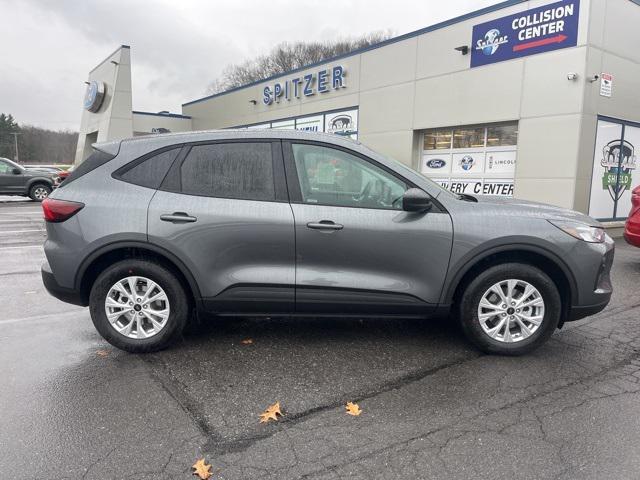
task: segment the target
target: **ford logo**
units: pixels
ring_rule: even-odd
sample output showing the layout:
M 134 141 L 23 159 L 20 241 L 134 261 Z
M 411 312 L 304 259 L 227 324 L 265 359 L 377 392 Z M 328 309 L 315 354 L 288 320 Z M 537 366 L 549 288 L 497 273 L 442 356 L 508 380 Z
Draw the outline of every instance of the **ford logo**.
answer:
M 431 159 L 426 162 L 427 167 L 434 169 L 438 169 L 443 167 L 447 164 L 444 160 L 440 159 Z

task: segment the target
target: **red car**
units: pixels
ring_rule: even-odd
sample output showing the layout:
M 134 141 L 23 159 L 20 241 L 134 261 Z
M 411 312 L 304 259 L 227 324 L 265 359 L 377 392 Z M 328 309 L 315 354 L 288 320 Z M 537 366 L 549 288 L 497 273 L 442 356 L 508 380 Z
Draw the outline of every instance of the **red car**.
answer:
M 628 243 L 637 247 L 640 247 L 640 186 L 637 186 L 632 192 L 632 207 L 625 225 L 624 237 Z

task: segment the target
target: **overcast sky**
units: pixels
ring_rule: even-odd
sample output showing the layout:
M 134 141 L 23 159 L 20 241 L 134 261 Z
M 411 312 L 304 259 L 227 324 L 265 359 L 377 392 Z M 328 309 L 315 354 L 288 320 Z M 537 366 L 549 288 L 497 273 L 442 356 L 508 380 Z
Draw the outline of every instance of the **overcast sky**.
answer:
M 102 0 L 0 0 L 0 15 L 3 41 L 0 50 L 0 112 L 13 114 L 19 123 L 32 124 L 53 129 L 77 129 L 80 121 L 83 95 L 88 72 L 121 44 L 131 45 L 133 104 L 134 110 L 180 112 L 182 103 L 203 96 L 209 83 L 218 76 L 224 67 L 267 52 L 276 44 L 283 41 L 323 40 L 359 35 L 373 31 L 390 30 L 399 35 L 493 4 L 497 0 L 412 0 L 324 0 L 320 1 L 280 0 L 263 1 L 235 0 Z

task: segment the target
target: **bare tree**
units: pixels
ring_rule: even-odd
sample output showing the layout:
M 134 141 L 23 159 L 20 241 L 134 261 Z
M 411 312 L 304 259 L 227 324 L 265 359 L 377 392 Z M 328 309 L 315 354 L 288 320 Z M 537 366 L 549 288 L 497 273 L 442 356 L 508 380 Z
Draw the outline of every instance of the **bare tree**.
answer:
M 292 43 L 284 42 L 276 46 L 266 55 L 262 55 L 239 64 L 227 66 L 223 71 L 221 77 L 212 82 L 207 89 L 208 94 L 218 93 L 264 79 L 274 75 L 282 73 L 309 65 L 379 43 L 392 37 L 392 31 L 378 31 L 356 38 L 350 38 L 321 42 L 298 42 Z

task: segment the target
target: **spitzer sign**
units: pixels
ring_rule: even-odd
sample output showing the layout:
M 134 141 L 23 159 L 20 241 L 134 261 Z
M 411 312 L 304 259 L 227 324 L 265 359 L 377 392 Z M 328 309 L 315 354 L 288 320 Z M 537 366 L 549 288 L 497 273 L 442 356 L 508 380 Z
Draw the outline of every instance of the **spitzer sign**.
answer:
M 471 53 L 471 68 L 476 67 L 554 50 L 576 46 L 577 42 L 579 11 L 579 0 L 565 0 L 528 10 L 473 26 Z

